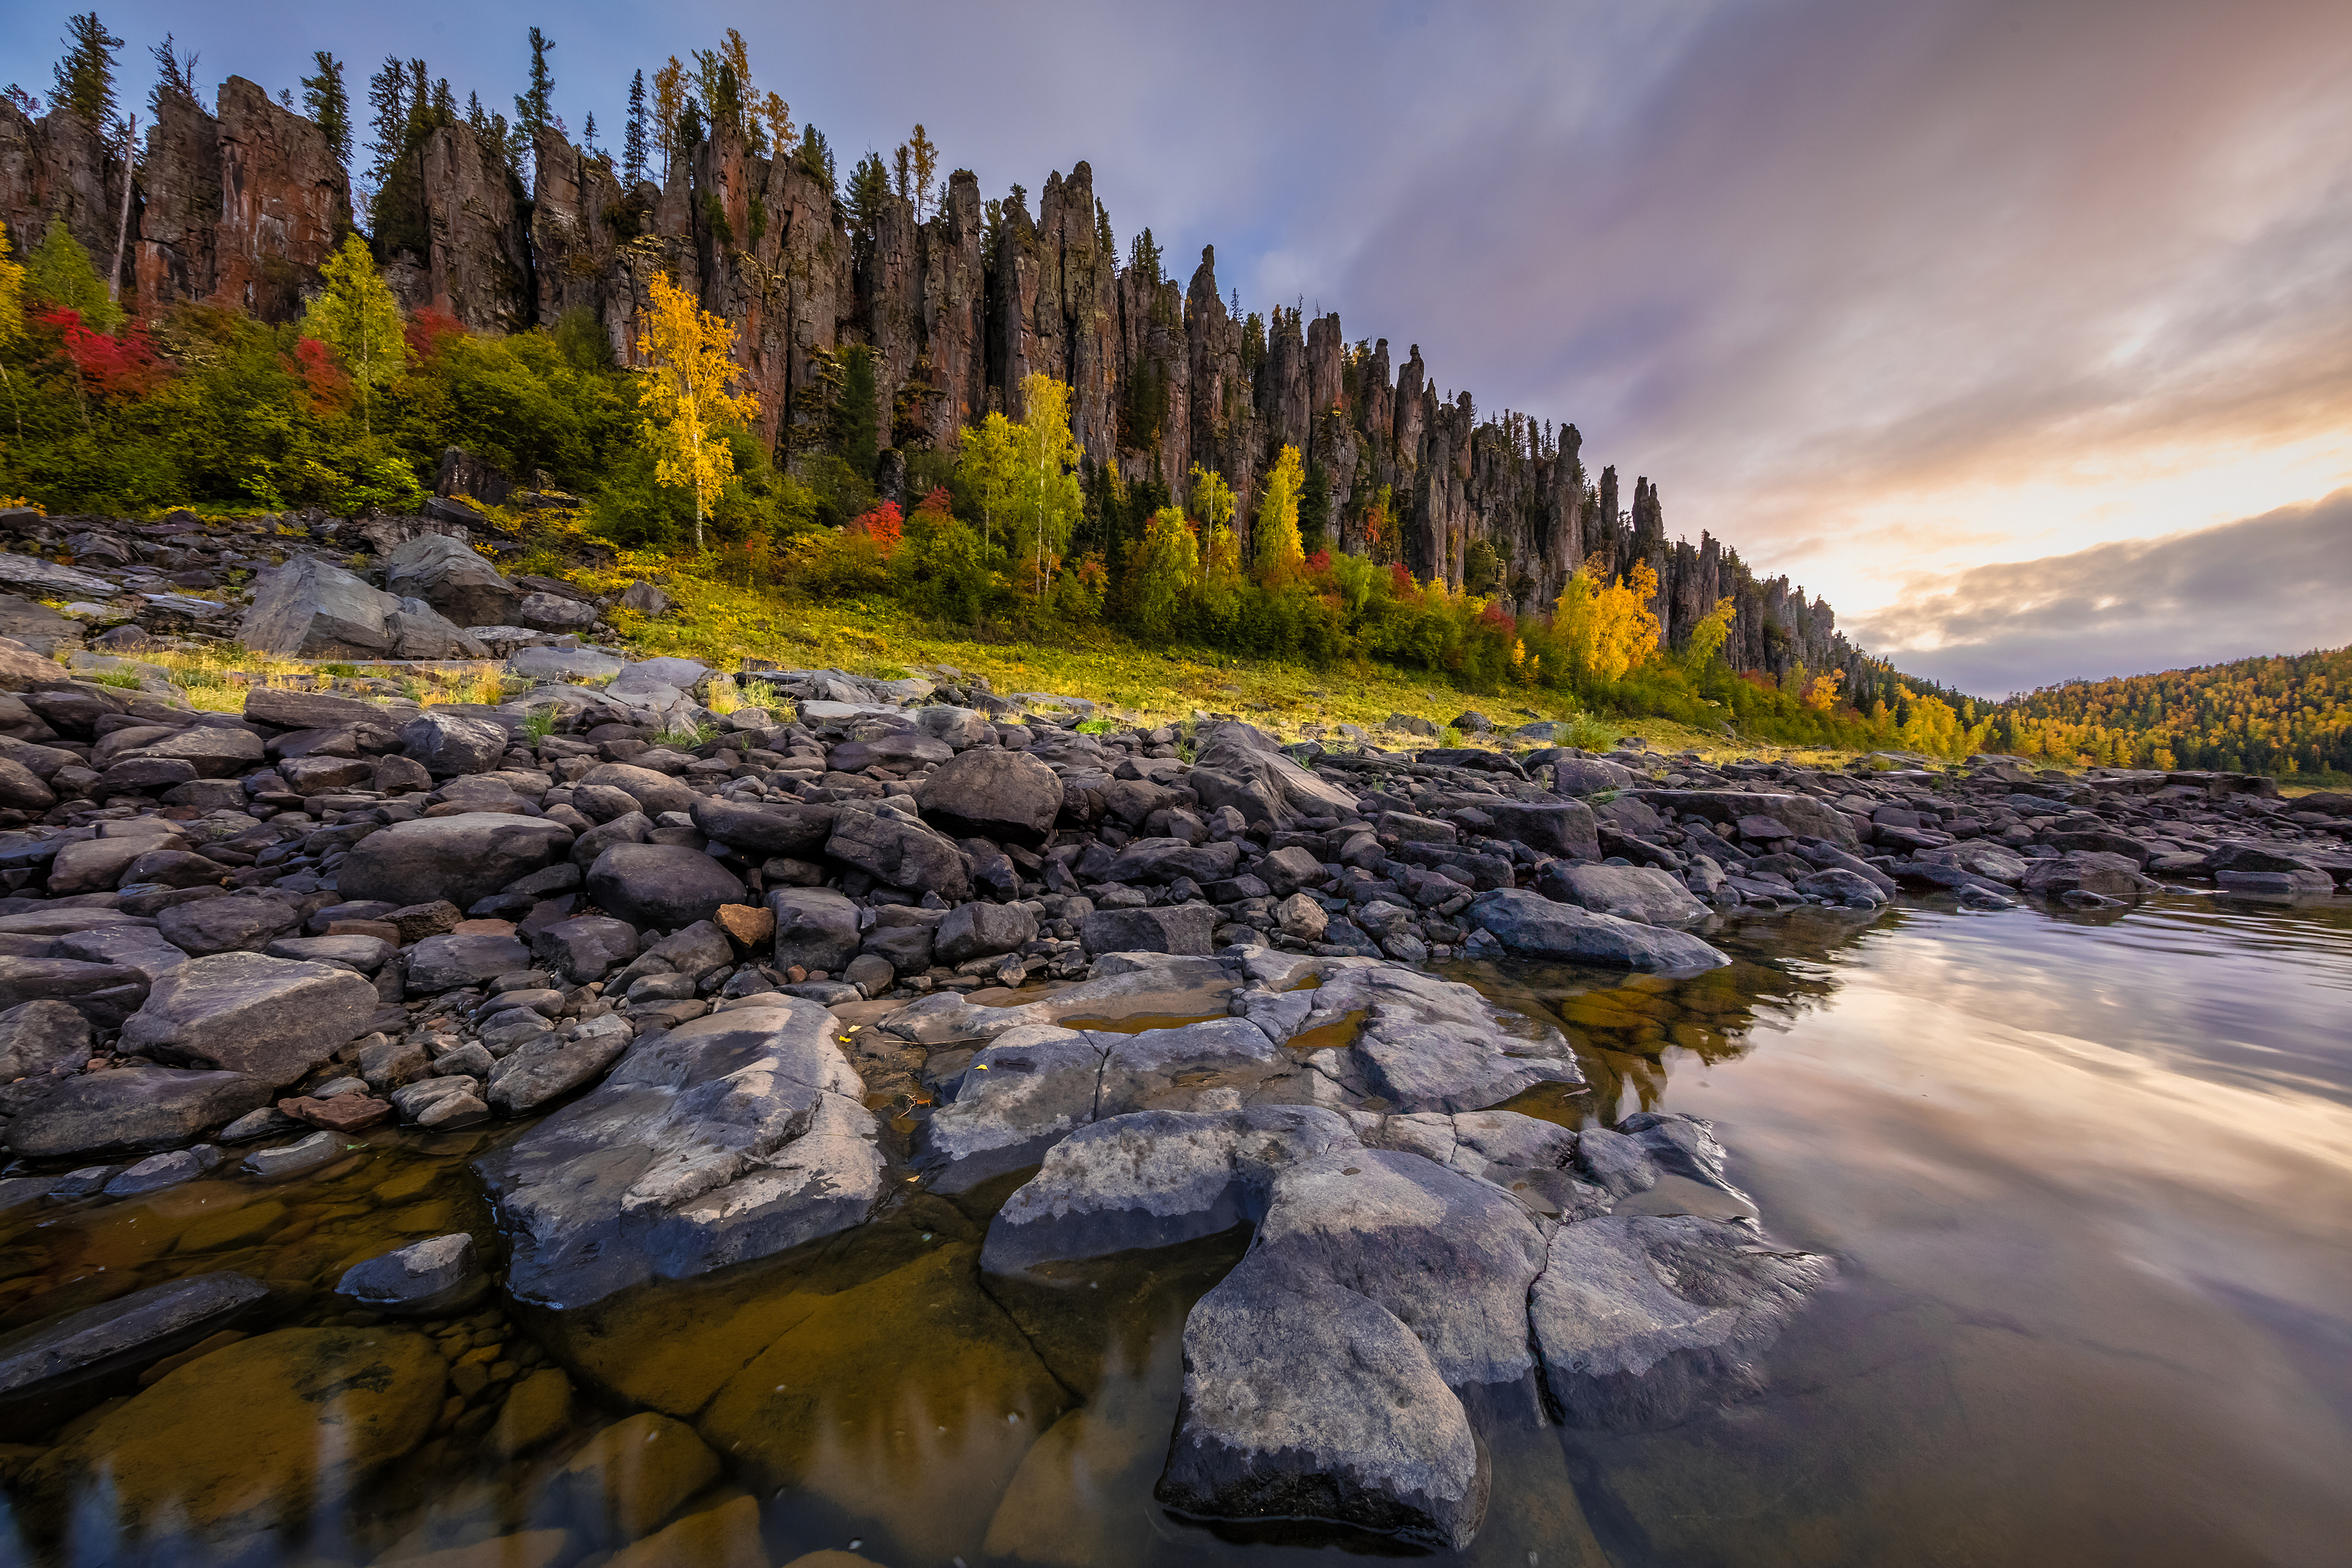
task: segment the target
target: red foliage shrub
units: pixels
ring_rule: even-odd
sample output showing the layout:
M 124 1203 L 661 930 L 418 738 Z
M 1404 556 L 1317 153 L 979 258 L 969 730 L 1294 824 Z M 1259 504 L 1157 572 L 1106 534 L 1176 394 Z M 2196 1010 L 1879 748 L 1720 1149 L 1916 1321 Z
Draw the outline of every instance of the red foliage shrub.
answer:
M 1331 552 L 1327 547 L 1306 558 L 1304 564 L 1308 571 L 1318 573 L 1328 571 L 1331 563 Z
M 350 378 L 337 363 L 331 348 L 320 340 L 304 337 L 297 342 L 296 367 L 312 398 L 314 413 L 326 413 L 339 405 L 351 385 Z
M 426 308 L 413 312 L 404 323 L 404 331 L 409 346 L 420 359 L 431 359 L 436 352 L 442 340 L 452 335 L 464 336 L 467 330 L 455 316 L 446 311 Z
M 853 521 L 849 527 L 850 531 L 861 531 L 872 538 L 878 552 L 887 560 L 898 545 L 903 531 L 905 520 L 897 503 L 886 500 Z M 929 504 L 929 498 L 926 498 L 926 509 Z
M 58 332 L 62 351 L 90 388 L 104 396 L 134 399 L 152 394 L 166 381 L 170 370 L 156 352 L 142 324 L 133 323 L 125 327 L 114 337 L 85 327 L 78 310 L 58 307 L 37 317 L 37 326 Z

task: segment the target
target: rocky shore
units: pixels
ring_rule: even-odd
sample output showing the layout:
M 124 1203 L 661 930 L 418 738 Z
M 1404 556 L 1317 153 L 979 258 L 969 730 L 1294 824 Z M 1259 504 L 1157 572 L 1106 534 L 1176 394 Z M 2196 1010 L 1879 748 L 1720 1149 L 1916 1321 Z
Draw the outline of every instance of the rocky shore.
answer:
M 1669 1420 L 1756 1386 L 1765 1350 L 1834 1265 L 1773 1243 L 1705 1122 L 1653 1113 L 1575 1129 L 1504 1107 L 1538 1090 L 1564 1104 L 1583 1080 L 1561 1034 L 1432 970 L 1447 961 L 1530 959 L 1674 976 L 1729 962 L 1706 938 L 1719 916 L 1827 904 L 1866 914 L 1907 889 L 1991 911 L 2026 901 L 2095 911 L 2181 883 L 2231 898 L 2330 898 L 2352 877 L 2352 802 L 2237 774 L 2056 773 L 1996 756 L 1952 771 L 1883 756 L 1842 772 L 1567 748 L 1534 723 L 1463 749 L 1384 747 L 1360 733 L 1288 742 L 1223 715 L 1140 731 L 1074 695 L 1003 693 L 947 668 L 899 679 L 629 658 L 588 643 L 612 605 L 551 580 L 515 580 L 427 520 L 383 521 L 368 561 L 316 548 L 255 569 L 250 599 L 183 611 L 153 568 L 218 576 L 246 546 L 191 522 L 88 533 L 75 563 L 0 558 L 6 584 L 131 612 L 123 631 L 99 638 L 28 598 L 0 608 L 0 1121 L 5 1209 L 122 1201 L 201 1179 L 281 1182 L 334 1165 L 370 1128 L 492 1131 L 472 1166 L 496 1234 L 448 1231 L 314 1279 L 185 1273 L 61 1316 L 20 1295 L 0 1349 L 0 1415 L 31 1507 L 61 1507 L 98 1438 L 42 1441 L 98 1400 L 135 1394 L 108 1422 L 163 1421 L 203 1361 L 142 1384 L 171 1357 L 336 1299 L 337 1322 L 259 1334 L 247 1377 L 328 1380 L 338 1356 L 373 1357 L 431 1389 L 383 1417 L 383 1460 L 556 1373 L 514 1358 L 445 1409 L 443 1360 L 403 1323 L 454 1324 L 489 1300 L 551 1313 L 754 1261 L 855 1229 L 912 1191 L 993 1205 L 980 1268 L 1005 1279 L 1252 1227 L 1255 1241 L 1186 1321 L 1184 1391 L 1159 1497 L 1206 1521 L 1318 1520 L 1437 1547 L 1468 1544 L 1487 1500 L 1485 1434 L 1500 1423 L 1612 1427 Z M 418 706 L 347 679 L 339 689 L 250 689 L 240 713 L 198 712 L 140 649 L 231 631 L 255 648 L 311 659 L 497 658 L 520 692 L 500 704 Z M 713 710 L 716 681 L 764 685 L 765 705 Z M 0 513 L 0 525 L 55 543 L 55 522 Z

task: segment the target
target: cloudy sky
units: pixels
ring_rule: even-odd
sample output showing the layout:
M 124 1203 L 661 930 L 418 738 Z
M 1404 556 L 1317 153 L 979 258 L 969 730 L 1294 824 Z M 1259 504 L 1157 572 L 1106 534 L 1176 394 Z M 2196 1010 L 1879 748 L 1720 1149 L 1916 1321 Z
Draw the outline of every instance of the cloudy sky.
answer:
M 2352 369 L 2352 6 L 2342 0 L 1622 0 L 1617 4 L 913 4 L 532 7 L 417 0 L 396 7 L 145 0 L 100 11 L 137 56 L 169 27 L 202 54 L 197 75 L 291 85 L 320 47 L 351 60 L 355 87 L 386 53 L 412 56 L 498 103 L 520 88 L 530 22 L 556 37 L 557 105 L 576 133 L 588 110 L 615 141 L 630 72 L 742 28 L 757 76 L 851 157 L 895 145 L 916 120 L 992 194 L 1087 158 L 1121 239 L 1149 223 L 1181 277 L 1205 242 L 1249 309 L 1277 301 L 1340 311 L 1347 334 L 1419 343 L 1441 386 L 1580 426 L 1588 458 L 1661 483 L 1670 531 L 1717 533 L 1752 563 L 1828 597 L 1858 639 L 1910 668 L 1979 691 L 2351 641 Z M 45 94 L 64 12 L 25 4 L 0 19 L 0 73 Z

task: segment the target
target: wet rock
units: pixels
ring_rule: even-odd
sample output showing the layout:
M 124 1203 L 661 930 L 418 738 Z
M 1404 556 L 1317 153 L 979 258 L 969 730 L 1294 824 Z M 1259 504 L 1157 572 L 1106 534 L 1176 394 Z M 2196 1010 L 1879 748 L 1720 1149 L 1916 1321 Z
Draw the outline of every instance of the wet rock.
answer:
M 328 1097 L 304 1096 L 281 1099 L 277 1108 L 292 1120 L 339 1133 L 355 1133 L 390 1120 L 394 1107 L 389 1102 L 355 1091 Z
M 1679 1420 L 1700 1405 L 1752 1392 L 1761 1379 L 1755 1362 L 1808 1296 L 1835 1271 L 1827 1258 L 1770 1247 L 1748 1226 L 1690 1215 L 1601 1217 L 1561 1227 L 1551 1239 L 1548 1265 L 1532 1293 L 1530 1317 L 1549 1392 L 1569 1425 L 1622 1428 Z
M 465 1311 L 489 1291 L 491 1282 L 479 1259 L 472 1236 L 460 1232 L 424 1240 L 355 1265 L 344 1272 L 336 1287 L 336 1294 L 363 1309 L 396 1317 L 440 1317 Z
M 306 1528 L 316 1510 L 328 1509 L 423 1441 L 441 1406 L 445 1367 L 431 1341 L 418 1334 L 383 1330 L 287 1329 L 233 1343 L 175 1370 L 44 1457 L 26 1474 L 23 1485 L 44 1507 L 62 1509 L 80 1500 L 89 1528 L 128 1538 L 169 1538 L 184 1543 L 224 1542 L 267 1531 Z M 84 1489 L 89 1479 L 103 1476 L 104 1489 Z
M 157 915 L 157 932 L 165 942 L 195 957 L 238 952 L 257 952 L 299 925 L 299 910 L 283 900 L 252 892 L 169 906 Z
M 444 900 L 465 907 L 562 859 L 572 842 L 570 830 L 555 821 L 499 813 L 468 812 L 396 824 L 366 837 L 354 847 L 338 872 L 336 887 L 345 900 L 372 900 L 404 906 Z
M 768 906 L 776 919 L 773 960 L 779 970 L 797 966 L 805 970 L 838 973 L 860 950 L 858 908 L 840 892 L 824 888 L 793 888 L 776 889 L 768 895 Z
M 1718 967 L 1730 963 L 1728 957 L 1705 942 L 1685 933 L 1632 922 L 1550 900 L 1529 889 L 1496 889 L 1481 894 L 1465 910 L 1463 919 L 1489 931 L 1504 949 L 1518 956 L 1559 959 L 1653 972 L 1677 972 Z
M 614 1424 L 592 1437 L 551 1480 L 542 1508 L 593 1540 L 631 1542 L 648 1534 L 687 1500 L 718 1478 L 719 1459 L 689 1426 L 647 1410 Z
M 491 1069 L 486 1081 L 488 1103 L 500 1114 L 517 1117 L 597 1079 L 628 1047 L 633 1032 L 626 1021 L 610 1015 L 588 1022 L 568 1039 L 552 1034 L 519 1047 Z
M 2115 899 L 2135 898 L 2160 890 L 2158 883 L 2141 874 L 2137 859 L 2096 850 L 2081 850 L 2031 861 L 2021 881 L 2024 891 L 2053 900 L 2068 892 L 2080 891 Z
M 740 1496 L 685 1517 L 614 1555 L 606 1568 L 768 1568 L 758 1503 L 751 1496 Z M 828 1568 L 825 1559 L 842 1560 L 852 1565 L 866 1564 L 866 1560 L 846 1552 L 824 1552 L 795 1560 L 810 1568 Z
M 971 878 L 956 845 L 912 818 L 891 810 L 855 808 L 863 803 L 845 803 L 824 851 L 829 858 L 863 871 L 887 886 L 910 890 L 935 892 L 949 903 L 961 902 L 971 896 Z
M 589 869 L 585 886 L 596 905 L 642 929 L 668 931 L 708 920 L 722 906 L 740 902 L 745 894 L 741 881 L 709 855 L 682 845 L 616 844 L 605 849 Z
M 1323 983 L 1314 990 L 1276 997 L 1255 993 L 1245 1004 L 1264 998 L 1250 1016 L 1355 1103 L 1377 1100 L 1379 1109 L 1409 1112 L 1465 1111 L 1496 1104 L 1541 1082 L 1580 1088 L 1584 1079 L 1559 1031 L 1496 1006 L 1473 988 L 1397 963 L 1332 961 L 1318 964 Z
M 1161 907 L 1097 910 L 1085 917 L 1079 926 L 1080 939 L 1087 953 L 1141 952 L 1204 955 L 1213 951 L 1213 939 L 1218 917 L 1214 907 L 1202 902 Z
M 1795 885 L 1799 892 L 1843 904 L 1873 907 L 1890 901 L 1889 896 L 1870 879 L 1843 868 L 1829 868 L 1798 879 Z
M 485 773 L 497 768 L 509 745 L 507 731 L 495 722 L 457 714 L 427 711 L 404 724 L 398 731 L 407 757 L 422 764 L 435 779 Z
M 1578 864 L 1557 860 L 1542 868 L 1535 889 L 1553 900 L 1607 914 L 1631 909 L 1644 924 L 1682 928 L 1708 919 L 1711 910 L 1692 896 L 1680 881 L 1664 871 L 1645 868 Z
M 220 1163 L 222 1156 L 217 1147 L 203 1146 L 157 1154 L 137 1162 L 109 1180 L 103 1190 L 107 1196 L 120 1198 L 143 1195 L 196 1179 Z
M 917 799 L 923 816 L 954 837 L 973 837 L 1033 845 L 1040 843 L 1064 808 L 1064 782 L 1045 763 L 1024 753 L 991 747 L 976 747 L 941 763 L 919 789 Z
M 562 1433 L 572 1424 L 572 1393 L 570 1380 L 560 1368 L 547 1367 L 517 1381 L 488 1437 L 491 1451 L 509 1459 L 535 1450 Z
M 234 952 L 193 959 L 158 981 L 142 1010 L 123 1025 L 122 1047 L 163 1060 L 225 1069 L 273 1085 L 291 1082 L 361 1033 L 378 1005 L 374 987 L 362 977 L 341 968 Z
M 150 1287 L 63 1318 L 10 1343 L 0 1361 L 0 1440 L 24 1442 L 75 1413 L 117 1393 L 131 1392 L 143 1368 L 255 1316 L 269 1294 L 260 1281 L 235 1272 L 221 1272 L 184 1277 Z
M 22 1004 L 0 1015 L 0 1084 L 47 1074 L 53 1067 L 63 1063 L 78 1067 L 89 1054 L 91 1033 L 89 1021 L 69 1003 L 57 1000 L 38 1000 Z
M 649 1279 L 678 1279 L 776 1252 L 862 1222 L 882 1194 L 877 1125 L 861 1102 L 863 1085 L 834 1043 L 832 1016 L 797 998 L 779 1006 L 741 1009 L 699 1018 L 637 1042 L 603 1084 L 477 1164 L 511 1236 L 509 1287 L 520 1299 L 556 1307 L 585 1304 Z
M 243 1162 L 245 1170 L 262 1180 L 284 1180 L 331 1165 L 346 1155 L 352 1144 L 342 1134 L 320 1130 L 290 1144 L 253 1151 Z
M 1440 1548 L 1466 1548 L 1482 1521 L 1489 1489 L 1489 1470 L 1462 1404 L 1446 1385 L 1412 1330 L 1371 1300 L 1273 1255 L 1255 1251 L 1197 1303 L 1184 1328 L 1184 1388 L 1166 1469 L 1154 1491 L 1163 1505 L 1192 1517 L 1245 1523 L 1318 1519 Z

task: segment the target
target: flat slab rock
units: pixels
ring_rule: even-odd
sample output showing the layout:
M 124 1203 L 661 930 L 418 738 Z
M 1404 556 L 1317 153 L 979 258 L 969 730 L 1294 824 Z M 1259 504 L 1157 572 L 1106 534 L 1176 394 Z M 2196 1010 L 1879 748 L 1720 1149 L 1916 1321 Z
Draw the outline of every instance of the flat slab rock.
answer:
M 184 1276 L 74 1313 L 12 1342 L 0 1359 L 0 1440 L 25 1441 L 79 1408 L 135 1385 L 139 1371 L 250 1316 L 269 1295 L 262 1282 L 236 1272 Z
M 635 1041 L 603 1084 L 477 1163 L 511 1244 L 508 1287 L 519 1299 L 551 1308 L 579 1307 L 649 1280 L 682 1279 L 788 1249 L 863 1222 L 882 1194 L 884 1175 L 877 1121 L 860 1101 L 864 1087 L 835 1043 L 834 1019 L 816 1005 L 799 1000 L 710 1015 Z

